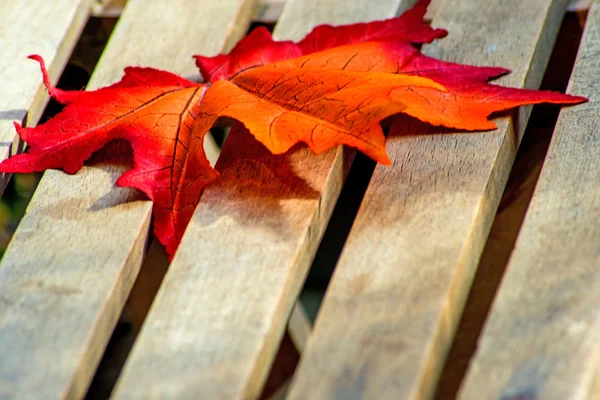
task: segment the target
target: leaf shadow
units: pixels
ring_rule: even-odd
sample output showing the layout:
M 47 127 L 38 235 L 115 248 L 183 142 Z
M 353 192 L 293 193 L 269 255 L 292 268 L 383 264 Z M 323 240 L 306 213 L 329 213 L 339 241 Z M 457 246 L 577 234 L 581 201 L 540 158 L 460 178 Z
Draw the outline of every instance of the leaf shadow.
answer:
M 27 110 L 23 109 L 10 109 L 8 110 L 0 110 L 0 120 L 4 120 L 17 121 L 22 122 L 27 114 Z
M 320 191 L 309 184 L 307 179 L 312 171 L 299 170 L 297 158 L 316 157 L 305 145 L 297 145 L 284 154 L 274 155 L 244 129 L 232 129 L 215 167 L 221 174 L 220 180 L 207 188 L 201 199 L 199 206 L 212 211 L 203 213 L 203 224 L 210 224 L 224 216 L 232 218 L 240 224 L 257 225 L 263 228 L 275 230 L 283 235 L 292 234 L 295 216 L 284 213 L 285 203 L 289 201 L 306 201 L 318 202 L 321 196 Z
M 245 131 L 232 130 L 231 139 L 227 141 L 215 168 L 221 173 L 221 178 L 214 184 L 209 186 L 202 195 L 199 207 L 203 207 L 208 203 L 219 208 L 213 220 L 226 216 L 234 219 L 238 222 L 250 224 L 268 229 L 274 229 L 283 234 L 292 235 L 297 227 L 286 223 L 287 215 L 283 213 L 282 202 L 289 200 L 306 200 L 319 201 L 320 192 L 312 187 L 293 167 L 299 163 L 291 161 L 299 156 L 308 157 L 316 157 L 305 145 L 298 145 L 283 155 L 274 155 Z M 103 169 L 109 176 L 114 183 L 132 164 L 132 148 L 128 142 L 117 140 L 108 144 L 90 158 L 85 165 Z M 95 201 L 86 211 L 95 212 L 139 200 L 147 200 L 146 196 L 139 190 L 114 186 Z
M 394 137 L 403 136 L 415 136 L 437 134 L 450 134 L 473 135 L 477 135 L 484 134 L 493 130 L 487 130 L 469 131 L 441 126 L 437 126 L 423 122 L 416 118 L 403 114 L 398 114 L 393 117 L 391 124 L 395 126 L 391 130 L 387 138 L 393 140 Z M 498 119 L 506 118 L 510 118 L 517 131 L 518 125 L 517 110 L 507 110 L 505 111 L 495 112 L 490 115 L 488 119 L 497 122 Z M 398 129 L 398 124 L 406 125 L 407 129 Z
M 302 144 L 298 144 L 284 154 L 274 155 L 248 132 L 244 130 L 232 130 L 231 135 L 233 140 L 228 141 L 215 167 L 220 172 L 222 181 L 235 186 L 236 190 L 245 192 L 246 197 L 254 197 L 274 199 L 297 198 L 318 198 L 320 194 L 314 189 L 300 176 L 294 170 L 291 161 L 295 154 L 308 151 L 307 147 Z
M 490 192 L 490 183 L 496 186 L 497 175 L 501 173 L 506 157 L 510 158 L 511 153 L 516 151 L 518 140 L 515 136 L 515 132 L 519 132 L 518 113 L 510 112 L 495 115 L 495 121 L 500 127 L 505 126 L 506 118 L 510 118 L 513 128 L 485 131 L 466 131 L 430 125 L 408 115 L 398 115 L 394 119 L 386 145 L 388 153 L 393 161 L 391 166 L 377 166 L 363 201 L 363 209 L 372 219 L 384 214 L 386 218 L 377 218 L 381 229 L 392 226 L 426 226 L 432 223 L 447 223 L 461 211 L 460 207 L 469 207 L 474 203 L 490 196 L 496 196 L 495 192 Z M 355 229 L 371 229 L 369 223 Z
M 97 199 L 88 209 L 88 211 L 95 212 L 120 205 L 127 202 L 131 202 L 141 200 L 148 200 L 145 194 L 136 189 L 132 188 L 117 187 L 114 183 L 124 172 L 133 166 L 133 150 L 130 143 L 124 140 L 115 140 L 108 143 L 101 149 L 93 154 L 91 158 L 84 165 L 91 166 L 102 169 L 109 173 L 113 182 L 113 187 L 103 195 Z

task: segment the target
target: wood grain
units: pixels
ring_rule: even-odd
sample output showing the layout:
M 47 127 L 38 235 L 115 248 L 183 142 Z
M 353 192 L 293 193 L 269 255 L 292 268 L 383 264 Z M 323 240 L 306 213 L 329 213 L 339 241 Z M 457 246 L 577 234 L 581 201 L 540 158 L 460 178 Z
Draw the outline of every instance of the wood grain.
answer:
M 600 190 L 597 183 L 600 172 L 600 117 L 600 96 L 597 89 L 600 83 L 600 4 L 596 2 L 589 13 L 580 50 L 567 92 L 590 97 L 589 103 L 561 111 L 545 162 L 512 256 L 460 394 L 460 399 L 505 399 L 528 398 L 553 399 L 596 399 L 600 392 L 591 390 L 600 368 L 600 316 L 598 309 L 600 293 Z
M 62 71 L 72 51 L 87 20 L 92 0 L 59 0 L 51 2 L 44 0 L 10 1 L 0 2 L 0 67 L 0 82 L 2 82 L 2 96 L 0 96 L 0 161 L 19 151 L 19 140 L 12 121 L 34 125 L 38 122 L 48 100 L 37 63 L 27 59 L 29 54 L 41 54 L 45 59 L 52 81 L 55 82 Z M 0 174 L 0 194 L 3 192 L 10 174 Z
M 43 178 L 7 251 L 0 267 L 0 342 L 0 398 L 80 398 L 84 392 L 113 329 L 139 268 L 147 238 L 151 204 L 141 200 L 135 192 L 114 187 L 115 180 L 123 171 L 120 167 L 97 166 L 85 168 L 73 177 L 56 171 L 48 171 Z M 90 86 L 97 87 L 119 80 L 125 65 L 138 64 L 167 69 L 186 75 L 193 75 L 196 70 L 190 56 L 199 51 L 214 54 L 231 45 L 244 31 L 249 22 L 251 1 L 223 0 L 199 7 L 195 0 L 160 1 L 130 0 L 93 75 Z
M 230 134 L 217 165 L 222 174 L 219 182 L 206 190 L 167 274 L 117 387 L 116 398 L 224 398 L 256 398 L 260 393 L 291 311 L 345 178 L 353 153 L 339 149 L 316 157 L 303 147 L 281 156 L 274 156 L 249 136 Z M 306 34 L 316 23 L 329 22 L 338 24 L 392 16 L 401 3 L 397 0 L 357 1 L 349 8 L 343 0 L 302 1 L 287 1 L 275 33 L 278 39 L 298 38 Z
M 347 398 L 416 399 L 432 397 L 447 352 L 454 334 L 471 281 L 522 134 L 531 109 L 524 108 L 516 113 L 513 121 L 507 118 L 499 120 L 497 131 L 477 134 L 445 133 L 438 128 L 429 128 L 414 120 L 404 119 L 407 133 L 388 140 L 387 149 L 393 161 L 393 167 L 377 166 L 323 302 L 318 318 L 291 388 L 290 399 L 316 398 L 321 399 Z M 500 81 L 505 85 L 535 87 L 539 84 L 566 6 L 566 1 L 538 0 L 524 2 L 520 0 L 465 0 L 444 2 L 431 25 L 449 29 L 449 37 L 425 48 L 425 53 L 450 61 L 483 65 L 501 65 L 512 69 L 513 73 Z

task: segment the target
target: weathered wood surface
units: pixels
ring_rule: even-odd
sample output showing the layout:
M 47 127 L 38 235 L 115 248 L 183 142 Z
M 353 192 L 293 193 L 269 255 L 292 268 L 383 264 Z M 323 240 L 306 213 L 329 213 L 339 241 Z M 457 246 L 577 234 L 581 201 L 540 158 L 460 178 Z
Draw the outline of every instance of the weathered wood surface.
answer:
M 222 175 L 220 181 L 206 190 L 176 254 L 117 386 L 116 398 L 255 398 L 259 395 L 291 311 L 343 183 L 353 153 L 341 148 L 316 157 L 303 147 L 282 156 L 274 156 L 246 135 L 228 137 L 217 165 Z M 278 39 L 301 38 L 316 24 L 327 22 L 338 24 L 394 16 L 399 7 L 409 5 L 398 0 L 354 1 L 351 8 L 342 0 L 289 0 L 274 32 Z
M 151 204 L 138 198 L 133 191 L 114 188 L 114 181 L 123 172 L 119 167 L 97 166 L 85 168 L 73 177 L 57 171 L 48 171 L 44 176 L 0 265 L 0 364 L 0 397 L 19 398 L 78 398 L 84 393 L 138 271 L 147 238 Z M 196 52 L 217 53 L 243 35 L 248 24 L 252 1 L 226 0 L 199 5 L 195 0 L 156 1 L 130 0 L 92 78 L 90 87 L 98 87 L 120 79 L 124 65 L 150 65 L 192 76 L 196 70 L 190 56 Z M 21 26 L 22 17 L 15 17 L 13 22 Z
M 55 82 L 62 71 L 87 19 L 92 0 L 59 0 L 51 2 L 44 0 L 17 0 L 0 2 L 0 82 L 2 82 L 2 96 L 0 96 L 0 161 L 16 152 L 19 142 L 18 136 L 13 125 L 13 121 L 35 126 L 41 116 L 48 98 L 42 83 L 42 78 L 38 64 L 26 58 L 31 54 L 41 54 L 45 59 L 52 81 Z M 0 174 L 0 195 L 3 191 L 10 175 Z
M 285 0 L 259 0 L 257 6 L 253 9 L 252 18 L 253 21 L 270 23 L 276 22 L 279 17 L 285 3 Z M 121 13 L 127 1 L 128 0 L 96 0 L 92 9 L 92 15 L 99 17 L 118 17 Z
M 568 92 L 589 97 L 589 103 L 561 111 L 546 160 L 509 264 L 460 394 L 461 399 L 496 399 L 519 398 L 562 399 L 594 399 L 600 396 L 599 388 L 592 389 L 593 382 L 600 377 L 600 315 L 597 310 L 600 299 L 600 191 L 598 184 L 600 173 L 600 97 L 598 90 L 600 83 L 600 6 L 596 2 L 588 17 L 582 42 L 569 87 Z
M 362 398 L 393 399 L 431 398 L 448 350 L 482 249 L 529 114 L 530 107 L 517 111 L 514 123 L 508 118 L 499 119 L 497 131 L 477 134 L 448 133 L 405 119 L 407 134 L 389 138 L 387 148 L 394 163 L 393 167 L 377 166 L 329 287 L 312 334 L 291 388 L 290 399 L 319 398 L 349 398 L 351 393 Z M 425 48 L 425 53 L 452 61 L 483 65 L 501 65 L 513 69 L 513 73 L 500 81 L 505 85 L 535 87 L 539 84 L 566 6 L 566 1 L 538 0 L 524 2 L 520 0 L 464 0 L 443 2 L 432 25 L 447 28 L 452 33 L 449 37 Z

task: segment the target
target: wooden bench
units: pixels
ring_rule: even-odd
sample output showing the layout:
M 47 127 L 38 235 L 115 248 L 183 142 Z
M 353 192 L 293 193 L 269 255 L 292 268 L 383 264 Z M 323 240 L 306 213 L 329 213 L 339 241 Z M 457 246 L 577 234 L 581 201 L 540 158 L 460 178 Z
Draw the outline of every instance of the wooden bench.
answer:
M 386 145 L 394 166 L 376 166 L 348 236 L 311 333 L 297 299 L 356 153 L 342 148 L 317 157 L 305 149 L 281 156 L 270 155 L 246 137 L 226 141 L 218 159 L 224 178 L 206 190 L 155 298 L 141 329 L 112 394 L 113 399 L 254 399 L 260 396 L 287 325 L 302 356 L 292 381 L 278 394 L 289 399 L 433 399 L 444 367 L 453 362 L 450 350 L 478 267 L 496 212 L 532 108 L 525 107 L 498 121 L 498 130 L 482 134 L 448 133 L 432 128 L 430 134 L 392 137 Z M 423 48 L 427 54 L 462 63 L 505 66 L 514 71 L 500 83 L 520 87 L 538 88 L 567 8 L 590 9 L 568 91 L 591 98 L 589 103 L 561 111 L 544 166 L 505 273 L 458 395 L 459 399 L 600 399 L 600 190 L 600 110 L 600 3 L 560 0 L 444 0 L 430 10 L 434 26 L 448 28 L 450 37 Z M 99 164 L 70 177 L 59 171 L 46 171 L 0 266 L 0 399 L 83 398 L 146 256 L 152 204 L 133 191 L 113 186 L 123 169 Z M 169 70 L 188 77 L 198 76 L 190 55 L 225 52 L 245 34 L 253 18 L 270 7 L 257 1 L 129 0 L 88 85 L 93 89 L 119 80 L 125 65 L 145 65 Z M 89 0 L 18 0 L 0 2 L 0 75 L 2 82 L 0 130 L 3 159 L 17 148 L 12 121 L 37 124 L 47 100 L 36 64 L 24 58 L 34 52 L 46 58 L 53 81 L 57 80 L 90 13 L 107 10 Z M 410 0 L 286 0 L 271 4 L 279 16 L 273 35 L 278 39 L 299 39 L 319 23 L 341 24 L 394 17 L 415 2 Z M 455 395 L 438 391 L 437 398 L 451 398 Z M 215 160 L 219 150 L 208 142 Z M 296 189 L 300 180 L 311 190 Z

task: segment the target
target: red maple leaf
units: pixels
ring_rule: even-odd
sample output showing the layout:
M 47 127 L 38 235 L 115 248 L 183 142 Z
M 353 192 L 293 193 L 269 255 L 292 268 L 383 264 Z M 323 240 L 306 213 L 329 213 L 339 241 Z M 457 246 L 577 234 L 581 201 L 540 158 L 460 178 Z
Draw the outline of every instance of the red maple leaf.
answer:
M 121 81 L 111 86 L 94 91 L 63 91 L 52 86 L 42 59 L 38 56 L 29 56 L 41 64 L 45 85 L 52 97 L 66 106 L 63 111 L 46 123 L 34 128 L 23 128 L 15 123 L 19 135 L 29 146 L 28 152 L 5 160 L 0 166 L 2 172 L 18 172 L 41 171 L 51 168 L 61 169 L 70 174 L 76 173 L 90 156 L 112 140 L 121 139 L 127 140 L 133 149 L 134 167 L 123 174 L 115 183 L 119 186 L 127 186 L 142 190 L 154 203 L 155 233 L 159 240 L 166 245 L 169 254 L 173 254 L 198 201 L 199 195 L 205 186 L 217 179 L 218 173 L 210 166 L 203 149 L 203 136 L 192 133 L 207 86 L 197 84 L 167 72 L 146 68 L 127 68 Z
M 41 57 L 31 56 L 41 64 L 45 84 L 51 96 L 67 106 L 57 117 L 35 128 L 17 128 L 18 134 L 29 144 L 29 152 L 6 160 L 0 164 L 0 172 L 28 172 L 57 167 L 74 174 L 93 153 L 115 139 L 127 140 L 133 149 L 133 167 L 119 178 L 117 185 L 141 189 L 154 203 L 154 232 L 170 254 L 174 254 L 204 187 L 218 177 L 207 161 L 202 148 L 205 133 L 222 117 L 240 121 L 251 134 L 274 153 L 283 153 L 299 142 L 304 142 L 317 154 L 340 144 L 353 146 L 379 162 L 390 164 L 385 151 L 385 138 L 379 124 L 382 119 L 402 112 L 432 124 L 468 130 L 490 129 L 496 127 L 487 117 L 492 113 L 524 104 L 546 102 L 574 104 L 586 99 L 562 94 L 506 88 L 488 84 L 488 79 L 507 73 L 505 69 L 468 66 L 439 61 L 422 55 L 412 43 L 426 43 L 446 35 L 446 31 L 428 27 L 422 21 L 428 1 L 419 1 L 415 7 L 396 19 L 339 27 L 319 26 L 300 42 L 275 42 L 266 30 L 256 30 L 227 55 L 208 57 L 197 56 L 196 60 L 207 84 L 197 84 L 166 72 L 145 68 L 127 68 L 123 80 L 111 86 L 91 92 L 65 92 L 51 86 Z

